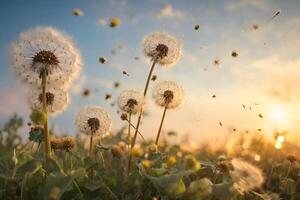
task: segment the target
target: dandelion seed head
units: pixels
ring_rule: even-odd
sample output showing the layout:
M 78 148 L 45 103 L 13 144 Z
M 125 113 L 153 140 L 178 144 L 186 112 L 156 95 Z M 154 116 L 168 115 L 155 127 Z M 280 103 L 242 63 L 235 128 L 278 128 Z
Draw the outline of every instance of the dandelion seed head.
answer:
M 181 55 L 181 46 L 177 39 L 170 35 L 166 33 L 160 32 L 156 32 L 146 36 L 143 42 L 143 48 L 145 55 L 151 58 L 151 60 L 155 61 L 162 66 L 170 66 L 175 64 L 179 59 Z
M 31 84 L 40 84 L 40 76 L 42 72 L 47 72 L 48 84 L 57 84 L 67 86 L 78 74 L 82 65 L 82 60 L 79 52 L 70 38 L 66 35 L 51 27 L 38 27 L 22 33 L 21 32 L 19 39 L 11 45 L 10 51 L 11 67 L 17 78 L 24 82 Z
M 120 94 L 117 101 L 119 109 L 127 113 L 136 114 L 141 108 L 144 101 L 144 98 L 142 93 L 138 91 L 130 89 L 129 90 L 125 90 L 122 92 Z
M 66 108 L 69 103 L 69 97 L 68 92 L 63 89 L 56 87 L 48 87 L 46 91 L 46 103 L 48 111 L 50 114 L 55 115 L 61 112 Z M 31 109 L 34 109 L 41 110 L 43 106 L 42 101 L 42 89 L 38 87 L 33 87 L 29 93 L 28 99 Z
M 181 104 L 183 101 L 185 93 L 184 90 L 177 82 L 173 81 L 162 81 L 157 84 L 153 90 L 152 96 L 155 101 L 156 104 L 163 107 L 167 106 L 168 109 L 172 108 L 176 108 L 181 105 Z
M 110 130 L 112 125 L 112 121 L 110 115 L 103 108 L 96 106 L 86 106 L 81 109 L 77 115 L 76 120 L 76 124 L 80 133 L 81 133 L 89 135 L 97 135 L 109 133 Z
M 238 192 L 243 193 L 254 189 L 261 186 L 264 182 L 264 178 L 261 170 L 255 166 L 249 163 L 237 158 L 233 158 L 231 162 L 233 168 L 234 169 L 229 171 L 233 181 L 233 186 Z

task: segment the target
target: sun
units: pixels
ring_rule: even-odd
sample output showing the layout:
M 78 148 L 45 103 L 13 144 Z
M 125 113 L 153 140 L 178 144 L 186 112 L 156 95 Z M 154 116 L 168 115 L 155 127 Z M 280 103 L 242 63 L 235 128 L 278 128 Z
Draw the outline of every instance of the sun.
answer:
M 272 120 L 276 122 L 285 121 L 287 117 L 287 115 L 285 107 L 282 105 L 276 105 L 272 107 L 270 112 L 270 116 L 272 119 Z

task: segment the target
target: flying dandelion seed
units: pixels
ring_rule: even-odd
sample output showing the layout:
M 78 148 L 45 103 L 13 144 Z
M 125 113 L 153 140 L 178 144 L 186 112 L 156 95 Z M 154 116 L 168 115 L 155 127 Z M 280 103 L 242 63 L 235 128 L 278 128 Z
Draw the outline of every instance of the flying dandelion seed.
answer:
M 222 128 L 223 124 L 222 121 L 221 123 L 220 121 L 219 124 Z
M 151 78 L 152 82 L 153 81 L 157 80 L 157 76 L 155 75 L 154 74 Z
M 258 30 L 259 26 L 255 24 L 254 25 L 253 23 L 252 28 L 254 31 Z
M 215 93 L 213 96 L 212 94 L 212 98 L 216 98 L 216 97 Z
M 271 21 L 276 17 L 281 14 L 281 9 L 280 9 L 276 11 L 273 15 L 267 22 L 270 22 Z
M 120 83 L 119 82 L 115 82 L 114 84 L 114 88 L 119 88 L 120 87 Z
M 100 57 L 99 60 L 100 63 L 102 64 L 106 63 L 107 59 L 104 57 Z
M 59 113 L 65 109 L 69 102 L 69 97 L 68 93 L 64 90 L 59 88 L 52 87 L 48 87 L 46 93 L 46 103 L 48 110 L 50 114 L 54 115 Z M 32 109 L 35 109 L 42 110 L 43 105 L 42 102 L 42 90 L 39 88 L 31 88 L 28 99 L 29 99 L 29 103 Z
M 215 66 L 219 66 L 220 64 L 220 60 L 219 59 L 215 59 L 214 61 L 213 59 L 213 63 Z
M 123 71 L 122 74 L 128 76 L 130 75 L 125 71 Z
M 118 27 L 119 26 L 121 22 L 119 18 L 117 18 L 113 17 L 110 22 L 110 27 L 115 28 L 113 27 Z
M 84 14 L 79 8 L 75 8 L 73 11 L 73 15 L 78 16 L 82 16 Z
M 231 56 L 235 58 L 238 57 L 238 53 L 236 51 L 232 51 Z
M 253 189 L 261 187 L 264 182 L 264 179 L 263 174 L 261 170 L 255 166 L 249 163 L 237 158 L 233 158 L 231 162 L 233 168 L 234 169 L 229 171 L 233 181 L 233 188 L 237 191 L 242 194 L 249 191 L 253 190 Z
M 110 94 L 106 94 L 105 96 L 105 100 L 107 100 L 111 98 L 113 96 Z
M 199 30 L 200 26 L 199 24 L 195 25 L 194 28 L 195 30 Z
M 53 84 L 67 87 L 72 80 L 77 77 L 82 65 L 81 57 L 78 50 L 74 45 L 72 40 L 66 35 L 51 27 L 38 27 L 21 34 L 19 40 L 11 45 L 10 57 L 11 59 L 11 66 L 17 78 L 30 84 L 40 84 L 41 78 L 41 73 L 47 72 L 47 80 L 49 85 Z
M 84 89 L 83 93 L 82 91 L 82 96 L 85 97 L 86 97 L 90 96 L 91 92 L 89 89 Z
M 263 115 L 262 114 L 258 114 L 259 118 L 263 118 Z

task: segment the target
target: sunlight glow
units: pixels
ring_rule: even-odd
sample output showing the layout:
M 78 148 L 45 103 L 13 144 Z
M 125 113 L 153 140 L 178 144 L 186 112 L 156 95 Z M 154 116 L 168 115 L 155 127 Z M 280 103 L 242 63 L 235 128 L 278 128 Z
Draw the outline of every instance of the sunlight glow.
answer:
M 277 149 L 281 149 L 282 147 L 282 145 L 285 139 L 284 136 L 281 135 L 280 137 L 279 135 L 275 144 L 275 148 Z

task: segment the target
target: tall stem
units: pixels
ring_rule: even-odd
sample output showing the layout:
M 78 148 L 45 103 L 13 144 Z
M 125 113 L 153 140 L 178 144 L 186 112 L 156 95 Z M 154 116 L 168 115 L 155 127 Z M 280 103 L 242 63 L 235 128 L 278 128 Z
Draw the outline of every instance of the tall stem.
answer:
M 141 120 L 143 112 L 143 105 L 145 104 L 143 104 L 139 112 L 139 114 L 136 127 L 135 130 L 135 131 L 131 146 L 131 149 L 135 146 L 136 138 L 139 131 L 139 127 Z M 146 84 L 145 86 L 143 96 L 144 94 L 144 100 L 147 94 L 148 89 L 151 78 L 156 62 L 156 60 L 154 60 L 151 67 L 150 71 L 147 78 Z M 129 174 L 131 169 L 132 155 L 130 151 L 130 154 L 128 162 L 128 176 Z
M 128 118 L 128 152 L 130 152 L 131 142 L 131 113 L 130 111 Z
M 160 135 L 163 124 L 165 117 L 168 105 L 169 104 L 166 104 L 164 109 L 160 125 L 158 131 L 155 144 L 158 145 Z
M 51 148 L 50 147 L 50 138 L 48 128 L 48 114 L 46 97 L 47 79 L 47 74 L 45 70 L 43 73 L 42 71 L 42 100 L 43 112 L 44 112 L 46 116 L 46 120 L 44 124 L 45 143 L 45 164 L 47 167 L 50 161 Z
M 93 135 L 91 135 L 90 138 L 89 155 L 89 156 L 92 160 L 93 156 Z M 93 166 L 90 170 L 90 178 L 93 179 L 94 175 L 94 171 Z
M 142 109 L 140 109 L 137 123 L 134 136 L 132 142 L 132 148 L 134 147 L 136 140 L 137 135 L 138 133 L 139 127 L 141 120 L 143 112 L 143 104 L 141 108 Z M 149 85 L 151 78 L 156 62 L 157 61 L 153 61 L 153 63 L 151 67 L 150 71 L 148 75 L 147 81 L 145 86 L 143 96 L 144 94 L 144 98 L 146 97 Z
M 90 136 L 90 140 L 89 153 L 89 157 L 92 158 L 93 156 L 93 135 Z

